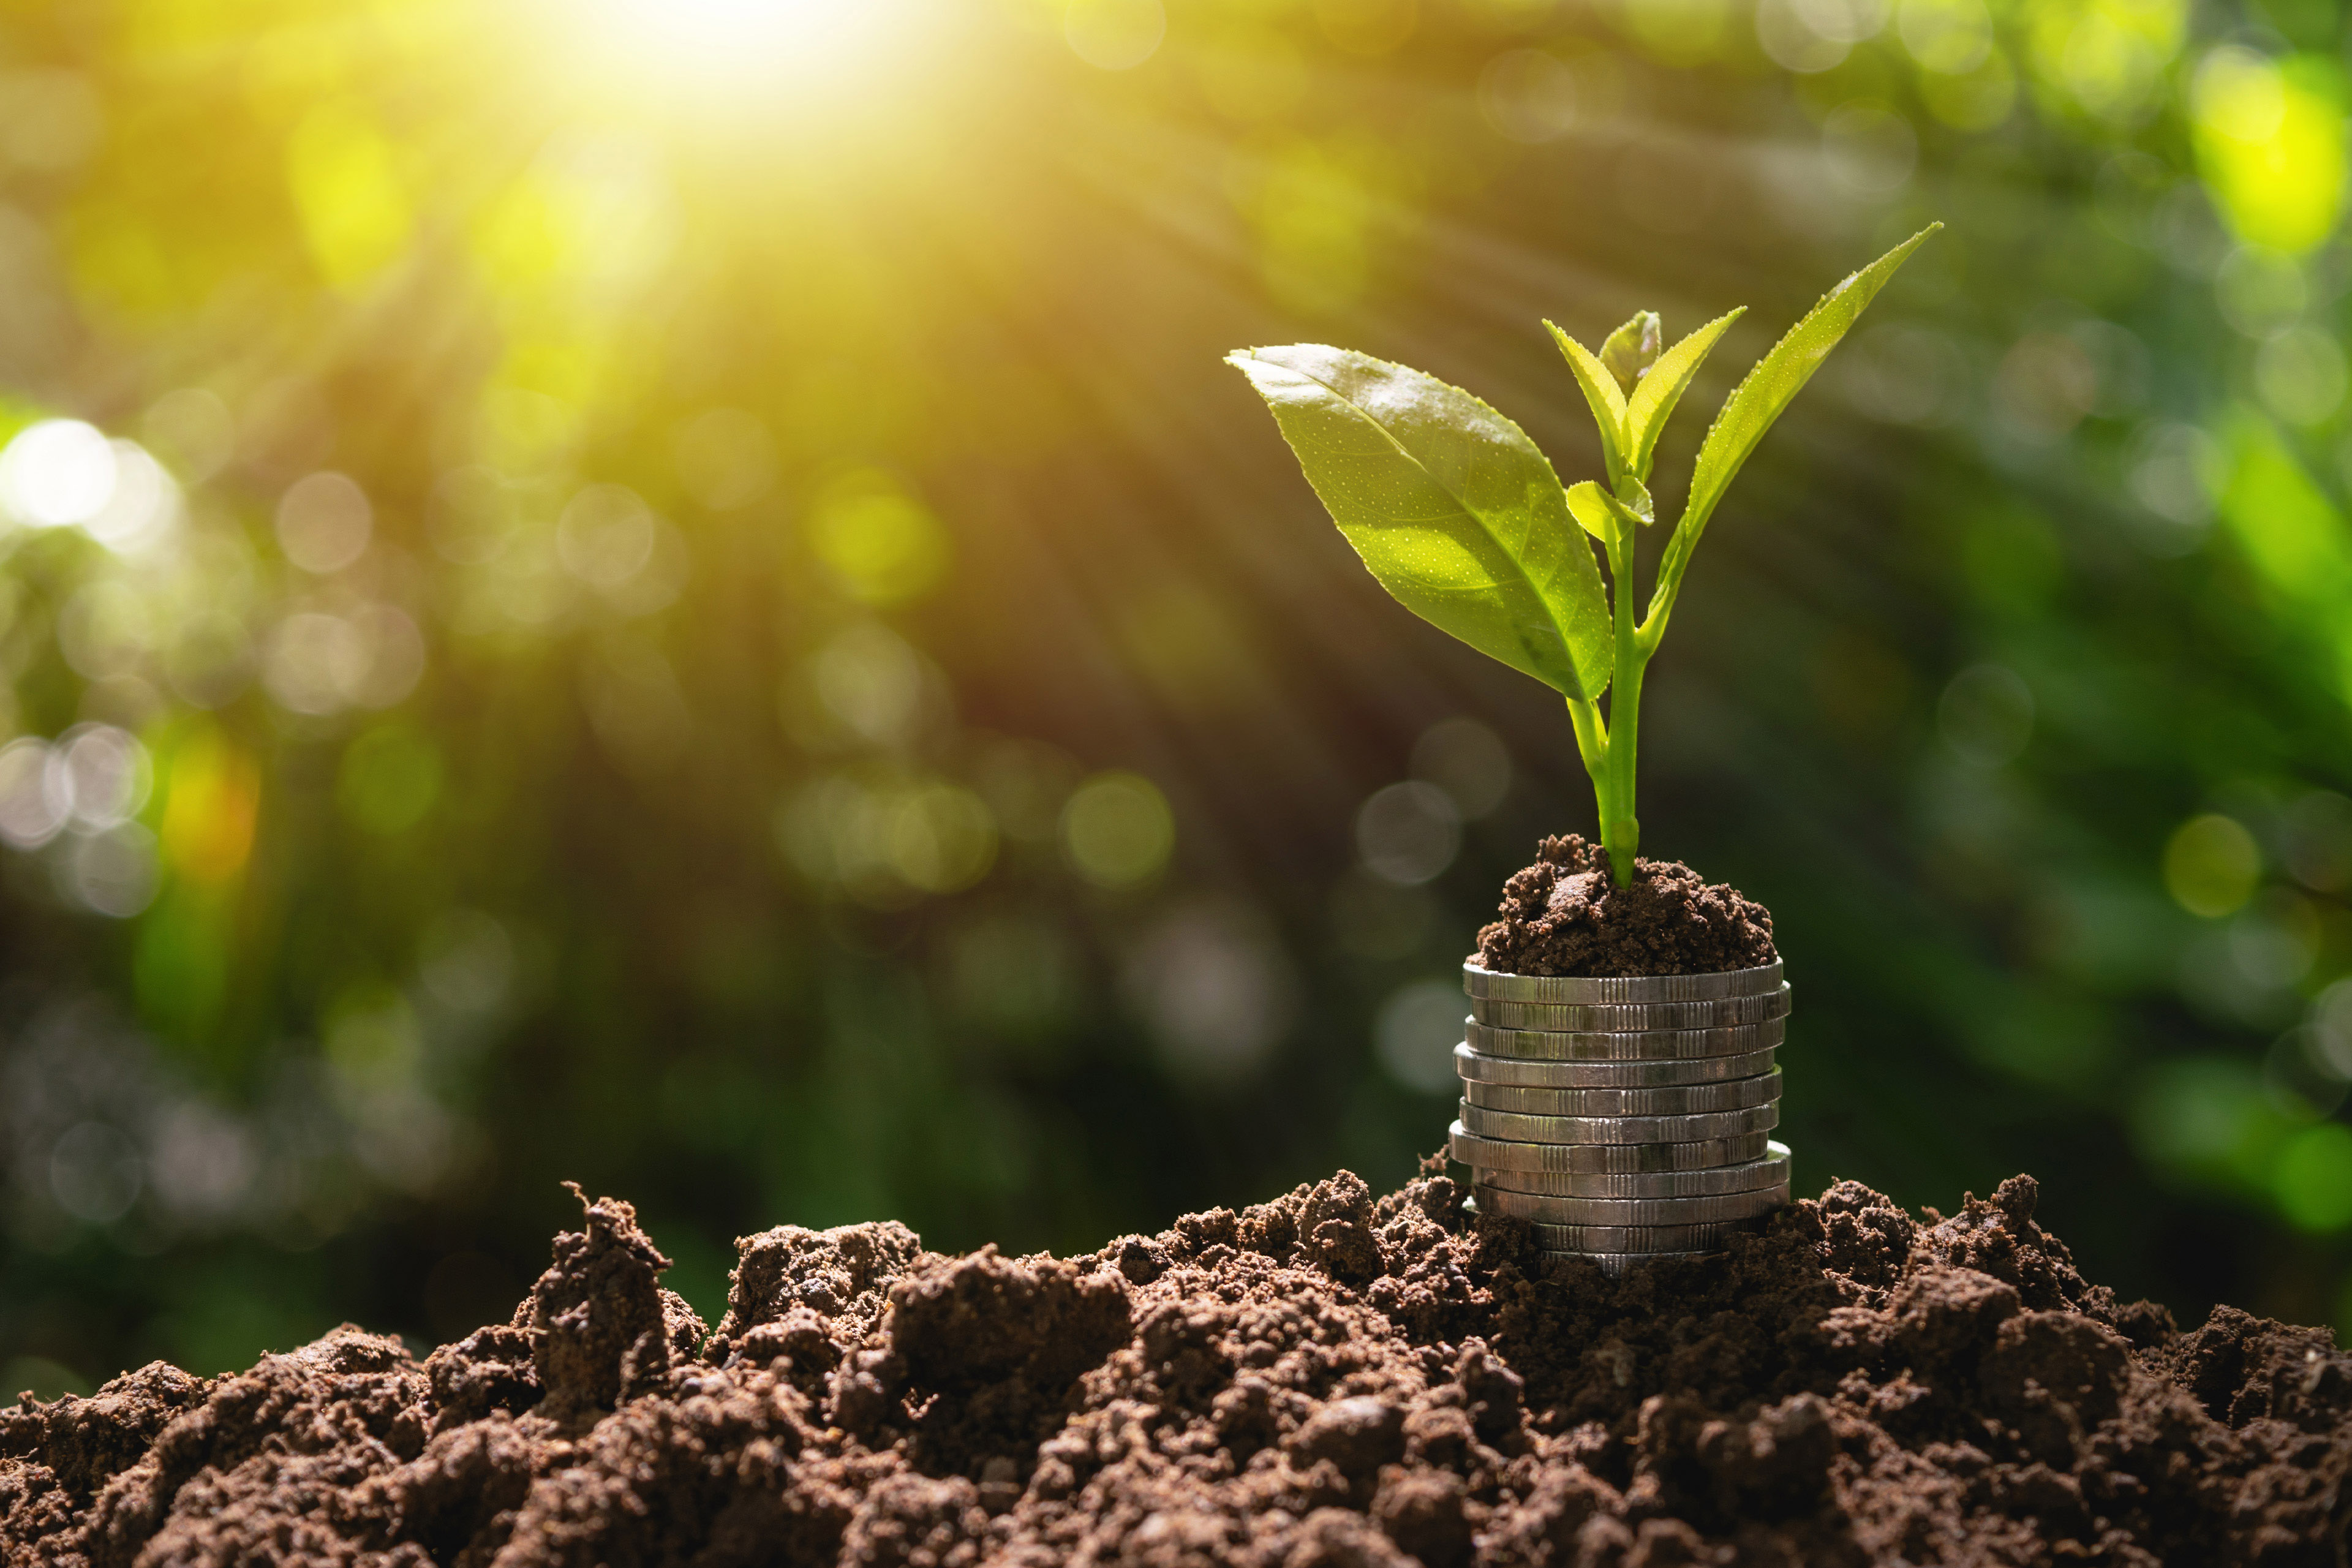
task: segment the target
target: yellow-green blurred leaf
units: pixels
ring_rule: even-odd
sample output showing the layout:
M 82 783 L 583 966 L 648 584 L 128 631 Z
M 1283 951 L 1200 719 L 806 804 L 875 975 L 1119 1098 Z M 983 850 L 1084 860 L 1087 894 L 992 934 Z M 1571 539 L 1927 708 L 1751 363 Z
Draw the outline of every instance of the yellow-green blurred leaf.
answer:
M 2343 210 L 2347 178 L 2346 120 L 2340 75 L 2331 63 L 2305 58 L 2277 63 L 2239 46 L 2226 46 L 2210 52 L 2198 68 L 2191 97 L 2195 146 L 2200 172 L 2231 229 L 2248 243 L 2298 256 L 2315 247 L 2333 233 Z
M 2165 846 L 2162 869 L 2167 889 L 2182 908 L 2203 918 L 2217 919 L 2237 911 L 2252 897 L 2261 874 L 2261 854 L 2250 832 L 2231 816 L 2209 813 L 2191 819 L 2176 831 Z
M 2331 1232 L 2352 1227 L 2352 1127 L 2331 1121 L 2310 1127 L 2294 1135 L 2280 1152 L 2272 1181 L 2280 1207 L 2291 1223 L 2306 1231 Z
M 412 206 L 397 169 L 392 144 L 363 113 L 346 100 L 331 100 L 308 113 L 289 140 L 286 155 L 287 179 L 314 263 L 330 284 L 347 289 L 366 279 L 397 258 L 407 247 L 412 225 Z

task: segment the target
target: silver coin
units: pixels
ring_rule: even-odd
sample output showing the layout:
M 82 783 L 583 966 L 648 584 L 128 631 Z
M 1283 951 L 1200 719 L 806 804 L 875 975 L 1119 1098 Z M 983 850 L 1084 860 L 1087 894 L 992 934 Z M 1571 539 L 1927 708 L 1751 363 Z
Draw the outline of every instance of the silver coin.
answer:
M 1739 1220 L 1666 1226 L 1639 1226 L 1563 1225 L 1536 1222 L 1531 1226 L 1539 1246 L 1552 1249 L 1622 1253 L 1651 1253 L 1710 1248 L 1723 1246 L 1731 1235 L 1754 1222 Z
M 1779 1100 L 1783 1077 L 1777 1069 L 1768 1073 L 1712 1083 L 1643 1088 L 1588 1087 L 1560 1088 L 1496 1083 L 1477 1079 L 1465 1081 L 1467 1101 L 1486 1109 L 1532 1114 L 1579 1117 L 1662 1116 L 1741 1110 Z
M 1672 1061 L 1534 1061 L 1508 1057 L 1489 1056 L 1471 1049 L 1466 1043 L 1455 1046 L 1454 1058 L 1457 1072 L 1465 1080 L 1555 1089 L 1619 1088 L 1640 1089 L 1708 1083 L 1751 1077 L 1773 1070 L 1776 1052 L 1769 1048 L 1740 1055 Z
M 1762 1022 L 1787 1016 L 1791 1007 L 1790 988 L 1784 983 L 1775 993 L 1706 1001 L 1612 1005 L 1541 1004 L 1472 998 L 1471 1016 L 1479 1022 L 1498 1027 L 1570 1032 L 1609 1032 L 1676 1030 Z
M 1583 1198 L 1651 1199 L 1727 1194 L 1790 1184 L 1793 1160 L 1787 1145 L 1770 1141 L 1764 1157 L 1743 1163 L 1693 1170 L 1664 1170 L 1620 1173 L 1560 1172 L 1472 1165 L 1475 1184 L 1531 1194 Z
M 1518 1002 L 1553 1004 L 1638 1004 L 1712 1000 L 1771 993 L 1782 984 L 1782 963 L 1777 959 L 1766 966 L 1717 973 L 1633 977 L 1580 977 L 1525 975 L 1490 972 L 1474 959 L 1464 965 L 1465 990 L 1474 997 Z
M 1669 1198 L 1616 1199 L 1549 1196 L 1478 1184 L 1474 1187 L 1474 1201 L 1478 1211 L 1515 1218 L 1559 1224 L 1630 1226 L 1671 1226 L 1745 1219 L 1787 1205 L 1790 1194 L 1785 1184 L 1726 1194 Z
M 1649 1253 L 1624 1253 L 1543 1248 L 1538 1255 L 1546 1261 L 1572 1259 L 1597 1264 L 1609 1278 L 1619 1278 L 1638 1268 L 1659 1263 L 1706 1258 L 1720 1256 L 1718 1251 L 1674 1251 Z
M 1485 1025 L 1473 1016 L 1465 1021 L 1465 1043 L 1483 1055 L 1549 1061 L 1680 1061 L 1740 1055 L 1776 1047 L 1784 1042 L 1785 1020 L 1690 1029 L 1569 1031 L 1504 1028 Z
M 1485 1138 L 1543 1142 L 1633 1144 L 1681 1142 L 1719 1139 L 1769 1131 L 1779 1123 L 1777 1102 L 1736 1110 L 1684 1115 L 1573 1117 L 1507 1112 L 1473 1105 L 1467 1100 L 1459 1102 L 1461 1122 L 1470 1132 Z
M 1752 1164 L 1765 1156 L 1770 1142 L 1765 1131 L 1738 1136 L 1680 1142 L 1587 1143 L 1499 1139 L 1475 1134 L 1458 1120 L 1450 1127 L 1452 1159 L 1486 1173 L 1506 1171 L 1576 1175 L 1620 1175 L 1692 1172 Z

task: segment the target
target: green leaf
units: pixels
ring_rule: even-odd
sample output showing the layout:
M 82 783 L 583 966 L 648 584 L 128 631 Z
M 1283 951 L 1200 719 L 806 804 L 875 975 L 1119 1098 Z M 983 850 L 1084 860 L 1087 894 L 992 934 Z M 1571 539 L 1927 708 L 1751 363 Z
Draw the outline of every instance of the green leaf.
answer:
M 1674 409 L 1716 342 L 1745 310 L 1744 306 L 1715 320 L 1685 337 L 1656 360 L 1630 398 L 1625 417 L 1628 468 L 1634 476 L 1646 478 L 1652 465 L 1655 446 Z
M 1658 357 L 1661 341 L 1661 322 L 1656 311 L 1641 311 L 1622 326 L 1605 341 L 1598 357 L 1610 372 L 1624 395 L 1631 397 L 1637 384 Z
M 1472 395 L 1415 370 L 1322 345 L 1292 345 L 1229 354 L 1270 407 L 1314 489 L 1376 579 L 1404 605 L 1461 640 L 1574 698 L 1596 698 L 1610 683 L 1613 657 L 1611 616 L 1591 546 L 1571 521 L 1565 493 L 1550 463 L 1517 425 Z
M 1655 516 L 1649 494 L 1639 481 L 1627 479 L 1630 499 L 1621 499 L 1601 489 L 1595 481 L 1586 480 L 1570 488 L 1567 498 L 1570 512 L 1588 533 L 1607 546 L 1611 539 L 1611 522 L 1625 526 L 1629 538 L 1634 525 L 1653 523 Z
M 1654 505 L 1650 493 L 1641 479 L 1629 474 L 1620 487 L 1615 500 L 1619 510 L 1644 525 L 1653 524 L 1655 520 Z
M 1588 534 L 1606 544 L 1610 536 L 1610 523 L 1612 516 L 1609 498 L 1595 481 L 1584 480 L 1568 489 L 1566 500 L 1572 515 Z
M 1706 435 L 1694 471 L 1689 496 L 1661 564 L 1650 612 L 1653 618 L 1670 609 L 1681 578 L 1712 511 L 1753 449 L 1894 273 L 1926 239 L 1943 226 L 1938 221 L 1832 289 L 1752 369 L 1730 395 Z M 1652 642 L 1663 630 L 1663 621 L 1643 630 Z
M 1592 352 L 1547 321 L 1543 326 L 1568 359 L 1568 368 L 1576 373 L 1576 384 L 1584 389 L 1584 401 L 1592 406 L 1592 422 L 1601 427 L 1601 461 L 1607 469 L 1612 489 L 1625 476 L 1625 395 L 1607 366 L 1592 356 Z

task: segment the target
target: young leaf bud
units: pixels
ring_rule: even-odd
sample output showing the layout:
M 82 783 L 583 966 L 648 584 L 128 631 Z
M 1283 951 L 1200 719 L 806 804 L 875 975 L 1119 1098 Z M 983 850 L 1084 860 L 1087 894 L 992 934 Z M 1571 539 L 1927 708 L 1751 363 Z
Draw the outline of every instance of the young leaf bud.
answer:
M 1654 504 L 1648 490 L 1640 479 L 1627 475 L 1617 493 L 1617 500 L 1622 509 L 1646 526 L 1655 522 Z
M 1655 362 L 1661 350 L 1661 322 L 1655 311 L 1642 311 L 1614 331 L 1604 343 L 1599 357 L 1615 378 L 1623 393 L 1630 396 L 1640 379 Z

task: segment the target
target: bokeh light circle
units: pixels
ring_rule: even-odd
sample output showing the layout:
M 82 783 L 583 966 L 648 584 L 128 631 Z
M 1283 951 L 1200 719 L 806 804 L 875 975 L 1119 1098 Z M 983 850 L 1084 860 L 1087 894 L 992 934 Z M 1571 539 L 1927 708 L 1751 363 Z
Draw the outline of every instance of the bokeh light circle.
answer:
M 106 437 L 95 427 L 79 420 L 55 419 L 37 422 L 19 432 L 0 453 L 0 507 L 18 521 L 34 527 L 58 527 L 86 522 L 99 516 L 115 494 L 118 457 Z

